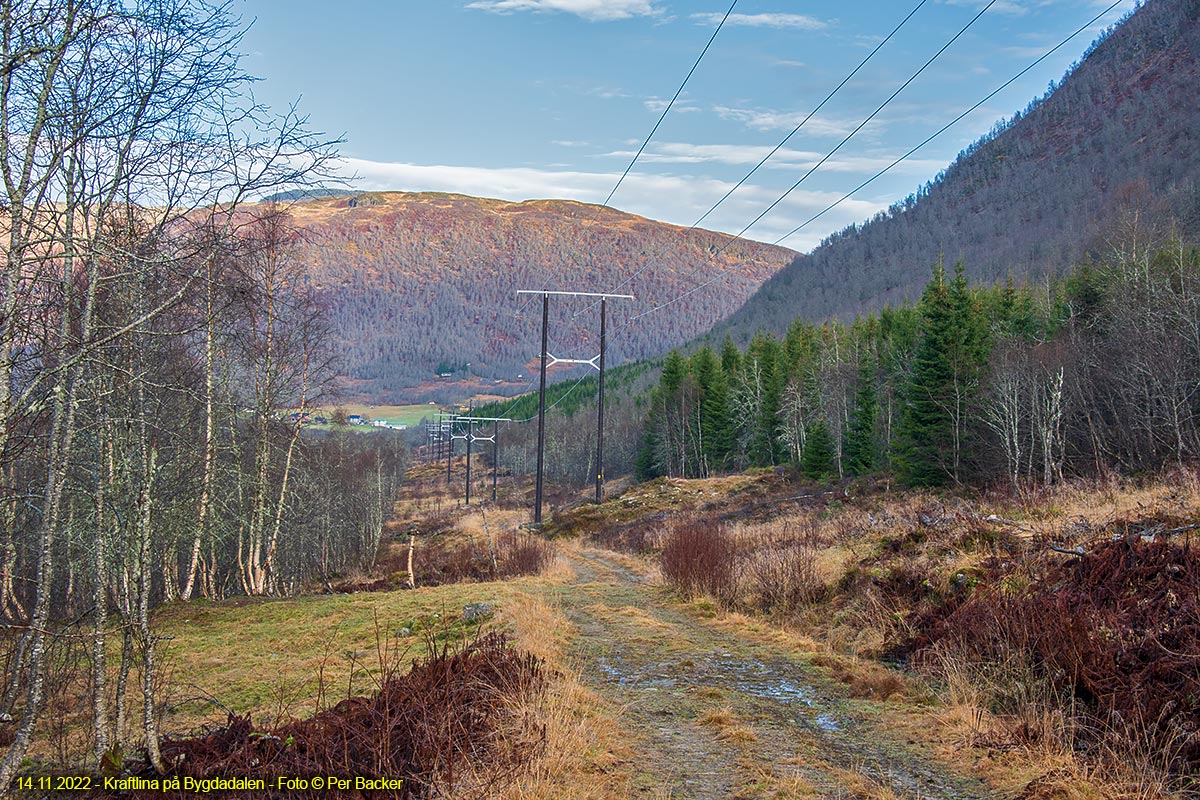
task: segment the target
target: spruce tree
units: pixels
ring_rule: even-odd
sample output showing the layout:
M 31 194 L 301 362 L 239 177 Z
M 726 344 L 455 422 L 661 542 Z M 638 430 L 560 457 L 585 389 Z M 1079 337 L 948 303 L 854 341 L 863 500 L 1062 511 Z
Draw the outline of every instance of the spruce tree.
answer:
M 953 375 L 951 390 L 952 443 L 950 473 L 956 484 L 962 481 L 964 468 L 963 464 L 970 442 L 971 427 L 969 423 L 975 410 L 975 403 L 990 348 L 990 326 L 981 304 L 970 288 L 961 259 L 955 265 L 955 275 L 950 288 L 953 328 L 948 355 Z
M 878 463 L 876 447 L 876 424 L 878 413 L 878 400 L 876 384 L 876 358 L 867 340 L 860 345 L 858 364 L 857 386 L 855 391 L 853 415 L 845 439 L 845 461 L 847 471 L 853 475 L 865 475 L 875 469 Z
M 723 344 L 721 352 L 721 365 L 727 384 L 735 379 L 742 367 L 742 354 L 733 342 L 731 337 L 727 335 Z
M 954 334 L 953 308 L 943 266 L 940 259 L 920 301 L 921 330 L 900 422 L 900 441 L 896 459 L 901 476 L 911 485 L 930 486 L 943 484 L 948 476 L 945 457 L 953 441 L 952 420 L 949 412 L 953 381 L 953 371 L 949 356 L 952 347 L 951 338 Z
M 661 476 L 661 471 L 658 456 L 660 430 L 659 423 L 661 417 L 660 402 L 657 396 L 652 399 L 650 414 L 648 414 L 635 460 L 635 475 L 638 481 L 643 482 Z
M 700 427 L 707 470 L 713 471 L 722 469 L 732 449 L 733 441 L 733 428 L 730 412 L 727 383 L 720 363 L 710 348 L 706 347 L 696 353 L 692 360 L 692 369 L 701 393 L 700 406 Z
M 957 264 L 955 278 L 948 282 L 940 259 L 920 302 L 921 329 L 900 423 L 900 446 L 896 461 L 901 474 L 910 484 L 921 486 L 942 485 L 950 478 L 960 481 L 968 411 L 978 388 L 980 374 L 987 355 L 988 341 L 984 315 L 972 295 L 961 263 Z
M 806 444 L 801 462 L 801 469 L 805 475 L 815 480 L 820 480 L 829 476 L 834 472 L 835 462 L 834 442 L 827 425 L 823 419 L 808 425 L 806 436 Z
M 678 350 L 672 350 L 665 359 L 660 381 L 660 387 L 663 393 L 663 400 L 669 404 L 675 399 L 687 373 L 687 364 Z
M 772 336 L 758 334 L 753 341 L 747 355 L 748 363 L 752 358 L 758 369 L 760 396 L 754 419 L 747 421 L 753 426 L 748 455 L 753 465 L 760 466 L 772 466 L 780 462 L 783 450 L 777 434 L 779 423 L 779 409 L 787 378 L 782 347 Z

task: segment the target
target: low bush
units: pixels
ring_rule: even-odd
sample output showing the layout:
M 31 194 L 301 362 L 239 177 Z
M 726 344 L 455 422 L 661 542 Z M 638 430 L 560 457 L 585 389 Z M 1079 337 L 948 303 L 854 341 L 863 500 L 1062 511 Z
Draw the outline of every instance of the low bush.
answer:
M 510 532 L 499 535 L 496 543 L 499 572 L 499 577 L 506 578 L 540 573 L 553 561 L 555 554 L 554 547 L 549 543 L 537 537 Z
M 1119 741 L 1140 743 L 1160 758 L 1162 767 L 1181 774 L 1200 769 L 1200 560 L 1187 544 L 1144 540 L 1138 535 L 1099 543 L 1088 553 L 1054 565 L 1038 580 L 1027 583 L 995 583 L 979 590 L 931 630 L 931 644 L 917 656 L 932 664 L 931 653 L 960 664 L 993 665 L 1022 660 L 1027 666 L 1017 671 L 1047 683 L 1050 692 L 1072 697 L 1091 720 L 1080 728 L 1079 735 L 1097 745 Z M 1001 713 L 1013 712 L 1028 699 L 1001 680 L 989 691 L 988 704 Z
M 668 583 L 684 596 L 690 598 L 707 595 L 724 604 L 735 602 L 738 593 L 737 546 L 723 524 L 699 520 L 687 520 L 673 526 L 666 536 L 660 558 L 661 569 Z
M 596 544 L 609 549 L 636 555 L 648 553 L 654 549 L 662 523 L 660 518 L 645 520 L 638 520 L 631 523 L 605 526 L 591 533 L 591 540 Z
M 748 591 L 758 609 L 767 612 L 775 611 L 787 613 L 797 610 L 813 602 L 824 588 L 816 568 L 816 549 L 805 540 L 758 548 L 746 553 L 744 573 Z
M 486 542 L 432 542 L 422 546 L 419 542 L 414 558 L 417 586 L 433 586 L 470 580 L 481 581 L 501 579 L 539 573 L 553 561 L 555 552 L 552 544 L 530 535 L 507 532 L 496 536 L 494 551 Z
M 202 737 L 163 741 L 161 749 L 170 775 L 198 779 L 245 777 L 266 779 L 267 791 L 221 791 L 224 798 L 365 796 L 394 798 L 461 797 L 485 796 L 489 789 L 513 776 L 544 747 L 545 731 L 521 712 L 521 705 L 544 692 L 545 677 L 541 660 L 511 648 L 503 634 L 491 633 L 453 653 L 449 645 L 441 645 L 404 675 L 386 673 L 374 695 L 350 697 L 310 718 L 263 729 L 254 727 L 249 717 L 231 714 L 226 724 Z M 274 777 L 332 776 L 402 779 L 397 790 L 328 792 L 313 788 L 276 790 Z M 161 798 L 162 791 L 139 790 L 107 793 L 97 790 L 92 797 Z M 139 778 L 159 778 L 148 765 L 132 773 Z

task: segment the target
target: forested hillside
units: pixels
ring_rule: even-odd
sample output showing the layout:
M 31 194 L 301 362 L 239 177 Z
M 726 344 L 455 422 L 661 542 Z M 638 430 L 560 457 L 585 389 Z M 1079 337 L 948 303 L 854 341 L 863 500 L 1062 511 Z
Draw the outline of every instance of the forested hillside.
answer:
M 972 288 L 959 264 L 952 275 L 939 263 L 917 304 L 885 309 L 846 325 L 835 322 L 817 326 L 797 319 L 780 339 L 760 332 L 743 352 L 728 339 L 719 353 L 706 346 L 687 358 L 674 351 L 667 358 L 651 401 L 639 464 L 641 475 L 701 477 L 741 468 L 792 463 L 813 479 L 888 471 L 911 485 L 1055 484 L 1068 475 L 1144 472 L 1193 462 L 1200 454 L 1200 335 L 1200 250 L 1178 241 L 1152 249 L 1135 247 L 1105 263 L 1081 267 L 1034 290 L 1012 285 Z
M 917 298 L 939 253 L 952 263 L 961 258 L 971 279 L 992 282 L 1010 275 L 1034 278 L 1066 268 L 1087 256 L 1104 257 L 1115 241 L 1163 234 L 1174 223 L 1180 236 L 1200 231 L 1200 106 L 1194 94 L 1200 82 L 1200 5 L 1193 0 L 1150 0 L 1095 45 L 1061 83 L 966 150 L 937 178 L 874 219 L 831 236 L 807 257 L 778 272 L 716 332 L 716 342 L 728 331 L 743 343 L 760 328 L 780 334 L 798 315 L 810 320 L 843 317 Z
M 656 316 L 653 325 L 631 325 L 610 342 L 613 360 L 655 355 L 697 336 L 744 301 L 758 285 L 796 255 L 785 248 L 769 248 L 755 258 L 744 262 L 760 245 L 738 241 L 713 258 L 728 236 L 703 230 L 688 230 L 609 209 L 568 201 L 508 202 L 447 194 L 387 192 L 302 201 L 290 208 L 296 223 L 307 232 L 300 256 L 330 316 L 350 393 L 378 402 L 460 396 L 499 381 L 514 381 L 523 389 L 539 350 L 540 303 L 515 296 L 518 289 L 610 290 L 645 266 L 645 271 L 620 290 L 636 295 L 636 301 L 613 303 L 610 318 L 613 324 L 727 271 L 721 292 L 699 293 L 676 305 L 674 314 Z M 598 353 L 598 311 L 587 311 L 586 301 L 552 303 L 550 351 L 564 357 L 590 357 Z M 437 373 L 452 373 L 448 379 L 435 382 Z

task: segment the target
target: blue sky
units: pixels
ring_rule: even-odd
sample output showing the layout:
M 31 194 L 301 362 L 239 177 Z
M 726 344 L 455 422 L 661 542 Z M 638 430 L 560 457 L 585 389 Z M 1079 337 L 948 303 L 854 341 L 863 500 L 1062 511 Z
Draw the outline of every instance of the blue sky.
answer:
M 728 0 L 709 3 L 666 0 L 342 0 L 243 0 L 234 7 L 254 23 L 244 43 L 246 69 L 262 78 L 257 97 L 279 108 L 297 99 L 316 129 L 344 136 L 342 171 L 360 176 L 359 188 L 450 191 L 504 199 L 561 198 L 603 202 L 728 8 Z M 611 202 L 614 207 L 689 226 L 789 132 L 916 4 L 918 0 L 812 0 L 803 3 L 740 0 L 680 98 Z M 996 88 L 1106 7 L 1110 0 L 998 0 L 960 39 L 789 198 L 746 234 L 771 242 L 835 200 Z M 929 0 L 898 33 L 772 160 L 701 225 L 735 234 L 806 172 L 986 5 L 982 0 Z M 909 160 L 782 244 L 806 252 L 832 231 L 869 217 L 936 175 L 962 148 L 1047 89 L 1102 30 L 1133 8 L 1134 0 L 1123 0 L 1117 9 Z

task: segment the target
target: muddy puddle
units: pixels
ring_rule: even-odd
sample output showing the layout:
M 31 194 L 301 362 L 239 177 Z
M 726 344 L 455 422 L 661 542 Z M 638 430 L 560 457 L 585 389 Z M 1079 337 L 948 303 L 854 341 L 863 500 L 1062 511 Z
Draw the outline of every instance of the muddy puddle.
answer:
M 835 714 L 828 710 L 817 711 L 820 696 L 813 687 L 800 682 L 777 669 L 759 661 L 731 659 L 728 653 L 710 660 L 687 659 L 677 662 L 661 662 L 650 665 L 635 663 L 618 655 L 598 658 L 595 664 L 609 682 L 619 686 L 648 690 L 680 688 L 701 690 L 708 688 L 734 692 L 767 701 L 785 708 L 793 706 L 802 710 L 801 717 L 788 720 L 793 724 L 809 724 L 827 732 L 841 731 L 843 726 Z
M 622 720 L 638 742 L 644 796 L 679 798 L 714 798 L 771 796 L 764 788 L 793 774 L 802 776 L 820 797 L 850 797 L 843 776 L 863 774 L 894 798 L 930 800 L 981 800 L 990 794 L 979 782 L 949 774 L 882 729 L 877 710 L 868 710 L 795 654 L 714 629 L 676 609 L 653 586 L 595 552 L 583 552 L 575 560 L 579 593 L 561 597 L 578 634 L 576 648 L 585 678 L 622 706 Z M 728 705 L 745 737 L 739 741 L 721 737 L 717 728 L 696 723 L 705 713 Z

